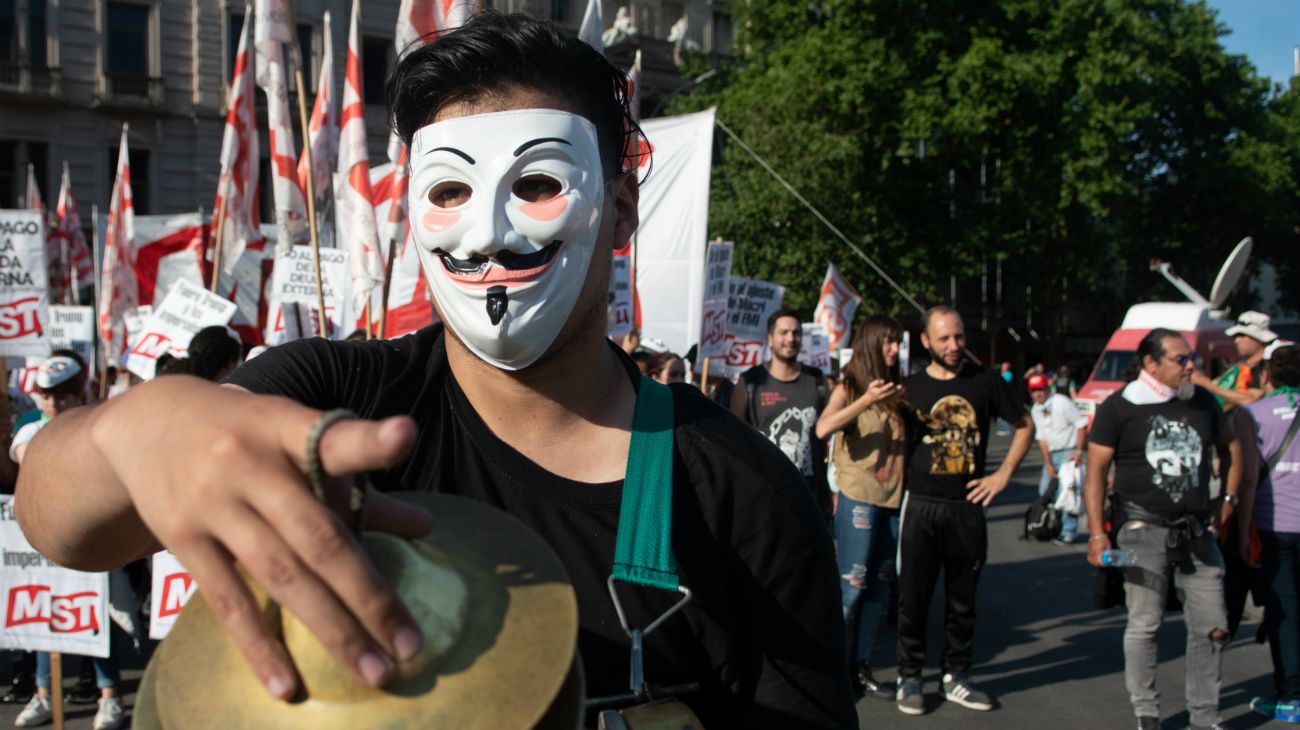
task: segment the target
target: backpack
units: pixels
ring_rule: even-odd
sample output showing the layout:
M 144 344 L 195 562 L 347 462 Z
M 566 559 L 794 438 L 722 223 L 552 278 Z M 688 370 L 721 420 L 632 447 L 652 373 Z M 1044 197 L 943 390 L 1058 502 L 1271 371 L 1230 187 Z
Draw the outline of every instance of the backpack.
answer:
M 1023 539 L 1042 541 L 1047 541 L 1059 536 L 1061 529 L 1061 520 L 1060 513 L 1053 505 L 1053 500 L 1051 495 L 1035 498 L 1026 511 Z

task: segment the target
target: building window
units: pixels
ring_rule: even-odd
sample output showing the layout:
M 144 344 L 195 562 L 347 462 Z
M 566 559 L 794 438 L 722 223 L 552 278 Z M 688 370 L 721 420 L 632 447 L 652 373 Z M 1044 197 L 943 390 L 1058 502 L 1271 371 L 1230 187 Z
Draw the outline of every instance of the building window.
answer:
M 106 13 L 106 50 L 105 73 L 111 94 L 117 96 L 150 97 L 150 20 L 151 10 L 150 6 L 121 2 L 108 2 Z
M 34 66 L 44 67 L 48 65 L 47 44 L 47 0 L 30 0 L 28 7 L 27 30 L 27 61 Z
M 55 204 L 48 182 L 49 144 L 44 142 L 8 140 L 0 140 L 0 208 L 28 208 L 27 193 L 27 165 L 31 164 L 40 194 L 47 208 L 52 209 Z
M 0 208 L 18 208 L 17 176 L 18 158 L 17 152 L 18 143 L 13 141 L 0 140 Z
M 385 101 L 385 91 L 390 55 L 394 49 L 392 39 L 368 36 L 362 38 L 362 68 L 364 101 L 368 104 L 384 105 Z
M 244 22 L 244 16 L 242 12 L 230 12 L 227 23 L 226 64 L 226 80 L 228 85 L 233 76 L 238 54 L 238 49 Z
M 132 190 L 133 208 L 135 215 L 147 215 L 152 213 L 151 198 L 150 150 L 130 147 L 128 154 Z M 108 183 L 107 190 L 111 192 L 116 179 L 119 147 L 115 145 L 108 150 Z
M 551 20 L 564 23 L 569 21 L 569 0 L 551 0 Z
M 731 19 L 728 14 L 715 12 L 712 18 L 712 45 L 710 50 L 716 53 L 729 53 L 732 41 L 732 30 Z

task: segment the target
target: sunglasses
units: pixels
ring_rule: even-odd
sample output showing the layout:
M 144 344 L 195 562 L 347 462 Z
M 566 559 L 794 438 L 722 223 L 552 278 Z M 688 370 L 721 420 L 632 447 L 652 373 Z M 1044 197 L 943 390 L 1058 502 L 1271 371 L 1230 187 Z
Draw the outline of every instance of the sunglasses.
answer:
M 1194 364 L 1198 359 L 1194 352 L 1179 356 L 1166 356 L 1166 359 L 1176 362 L 1181 367 L 1185 367 L 1189 364 Z

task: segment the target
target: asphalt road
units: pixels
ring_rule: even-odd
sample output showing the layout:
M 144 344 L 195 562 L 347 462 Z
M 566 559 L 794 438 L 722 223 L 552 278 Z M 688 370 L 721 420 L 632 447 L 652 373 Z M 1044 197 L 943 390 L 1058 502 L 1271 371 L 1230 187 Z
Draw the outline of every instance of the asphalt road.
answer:
M 1120 610 L 1091 610 L 1092 568 L 1085 563 L 1085 545 L 1068 547 L 1019 540 L 1024 510 L 1034 496 L 1041 462 L 1034 448 L 1012 483 L 989 510 L 990 555 L 980 586 L 974 676 L 981 687 L 995 695 L 998 705 L 991 713 L 974 712 L 942 701 L 939 691 L 938 656 L 942 646 L 941 590 L 931 611 L 929 665 L 925 677 L 928 713 L 917 718 L 899 713 L 892 702 L 863 699 L 857 710 L 863 728 L 959 728 L 963 730 L 1046 727 L 1057 730 L 1135 727 L 1123 680 L 1122 633 L 1125 620 Z M 1225 725 L 1238 730 L 1273 723 L 1249 712 L 1250 698 L 1270 691 L 1271 664 L 1266 647 L 1252 643 L 1256 627 L 1249 617 L 1224 655 L 1222 706 Z M 1185 729 L 1188 720 L 1183 699 L 1183 649 L 1186 636 L 1180 613 L 1168 615 L 1159 644 L 1163 729 Z M 884 626 L 872 661 L 879 679 L 894 680 L 895 636 L 891 626 Z M 121 688 L 129 712 L 144 657 L 126 657 Z M 95 705 L 67 705 L 66 728 L 90 728 Z M 11 726 L 21 706 L 0 704 L 0 727 Z M 994 437 L 990 450 L 990 464 L 999 461 L 1010 439 Z M 7 683 L 7 667 L 0 666 L 0 681 Z M 75 666 L 64 671 L 75 675 Z

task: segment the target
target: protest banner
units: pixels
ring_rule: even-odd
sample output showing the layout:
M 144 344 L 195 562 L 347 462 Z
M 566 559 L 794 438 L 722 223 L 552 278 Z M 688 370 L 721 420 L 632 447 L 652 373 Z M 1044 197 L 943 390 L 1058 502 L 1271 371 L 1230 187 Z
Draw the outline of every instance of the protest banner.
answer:
M 14 517 L 12 496 L 0 496 L 0 553 L 4 557 L 0 569 L 0 594 L 3 598 L 3 623 L 0 627 L 0 648 L 60 652 L 98 657 L 109 657 L 109 633 L 108 610 L 109 577 L 107 573 L 88 573 L 60 567 L 34 550 L 26 540 Z
M 843 278 L 833 264 L 829 264 L 820 290 L 818 303 L 812 319 L 823 326 L 830 339 L 830 346 L 836 348 L 850 347 L 853 317 L 862 299 L 857 293 Z
M 766 345 L 766 323 L 771 314 L 780 308 L 785 292 L 784 286 L 755 279 L 732 276 L 729 282 L 729 293 L 726 338 L 727 346 L 727 376 L 733 376 L 763 362 Z
M 298 245 L 276 260 L 272 281 L 272 300 L 276 303 L 271 314 L 271 325 L 268 341 L 274 345 L 314 332 L 310 319 L 318 304 L 313 256 L 310 246 Z M 350 304 L 348 294 L 350 287 L 349 252 L 342 249 L 320 249 L 321 274 L 324 285 L 324 299 L 328 317 L 326 336 L 337 338 L 345 336 L 351 331 L 345 325 L 351 322 Z M 286 310 L 293 312 L 293 307 L 286 308 L 285 304 L 297 304 L 303 316 L 305 332 L 298 332 L 293 313 L 286 317 Z
M 904 377 L 911 375 L 910 366 L 910 334 L 907 330 L 903 330 L 899 348 L 899 362 L 900 374 Z
M 186 355 L 189 342 L 195 333 L 207 326 L 228 325 L 236 310 L 236 304 L 209 292 L 200 285 L 181 279 L 176 282 L 158 307 L 154 310 L 129 348 L 125 363 L 128 370 L 146 380 L 154 377 L 157 358 L 165 352 L 179 357 Z
M 187 570 L 170 551 L 164 550 L 152 555 L 152 584 L 150 602 L 150 616 L 149 639 L 163 640 L 170 631 L 177 618 L 197 587 Z
M 631 330 L 633 318 L 633 304 L 631 286 L 631 258 L 626 256 L 615 256 L 612 260 L 609 288 L 608 327 L 607 334 L 611 337 L 621 337 L 627 335 Z
M 726 341 L 728 302 L 730 294 L 731 266 L 734 249 L 734 242 L 713 241 L 707 247 L 702 321 L 699 339 L 699 360 L 706 358 L 720 358 L 726 355 Z
M 829 376 L 832 372 L 830 338 L 824 326 L 818 322 L 802 323 L 802 344 L 797 360 L 802 364 L 817 368 L 824 374 Z
M 94 365 L 95 323 L 92 306 L 49 306 L 49 329 L 51 350 L 60 349 L 69 349 L 78 353 L 86 363 Z M 21 392 L 29 395 L 35 391 L 35 377 L 40 365 L 44 362 L 47 356 L 30 356 L 22 361 L 21 367 L 13 368 L 10 384 Z
M 42 210 L 0 210 L 0 356 L 46 356 L 50 350 L 48 327 L 48 302 L 45 219 Z

